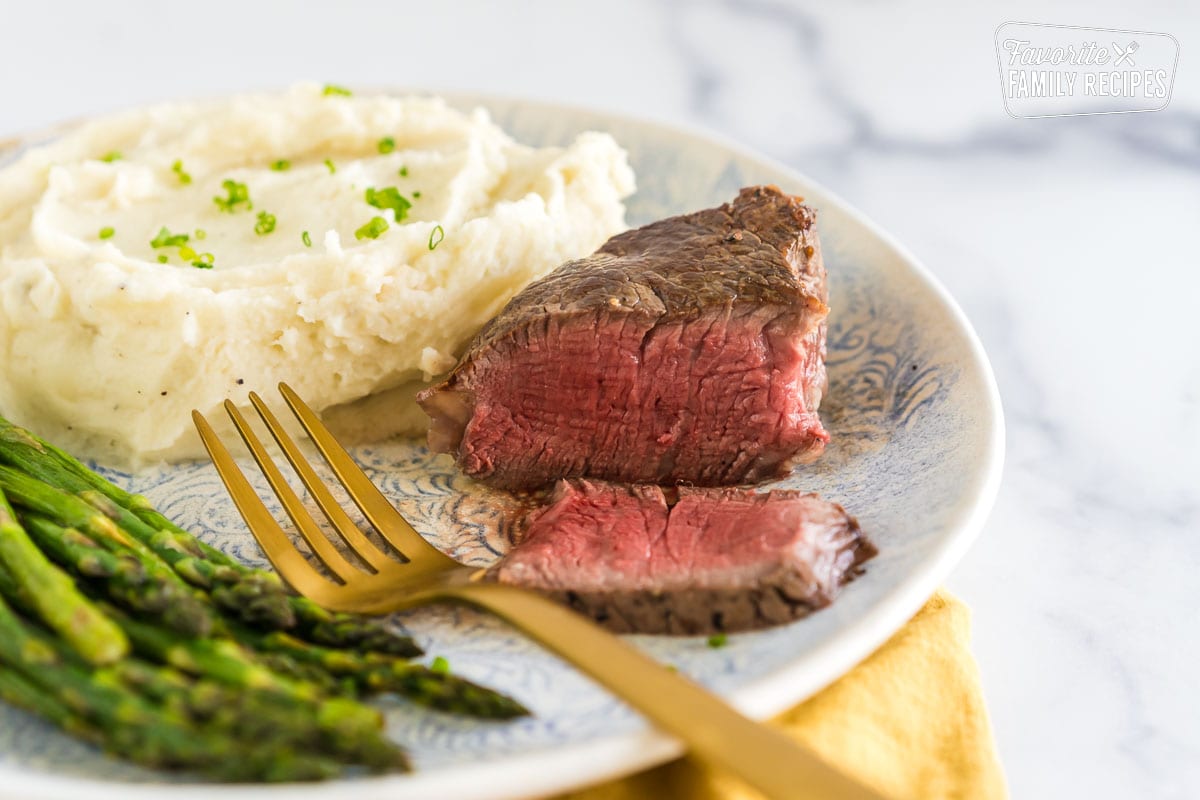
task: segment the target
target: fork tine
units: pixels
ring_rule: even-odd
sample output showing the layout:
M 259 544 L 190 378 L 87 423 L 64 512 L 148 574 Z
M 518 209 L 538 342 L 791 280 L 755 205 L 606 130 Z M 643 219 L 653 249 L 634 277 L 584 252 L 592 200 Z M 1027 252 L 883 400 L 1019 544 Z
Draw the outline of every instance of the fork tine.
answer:
M 224 406 L 232 421 L 290 517 L 319 561 L 345 583 L 363 572 L 346 560 L 323 533 L 310 514 L 304 508 L 299 498 L 286 481 L 258 438 L 250 428 L 244 417 L 230 400 L 226 400 Z
M 332 527 L 353 551 L 377 572 L 388 565 L 396 563 L 363 535 L 357 526 L 334 497 L 275 416 L 256 392 L 250 391 L 249 399 L 267 426 L 271 434 Z
M 312 567 L 296 548 L 262 501 L 204 416 L 198 410 L 193 410 L 192 417 L 204 445 L 218 473 L 253 535 L 278 573 L 298 591 L 319 583 L 335 586 Z
M 311 409 L 287 384 L 280 382 L 279 389 L 288 405 L 356 504 L 371 523 L 388 542 L 412 561 L 434 558 L 449 559 L 420 536 L 358 466 Z

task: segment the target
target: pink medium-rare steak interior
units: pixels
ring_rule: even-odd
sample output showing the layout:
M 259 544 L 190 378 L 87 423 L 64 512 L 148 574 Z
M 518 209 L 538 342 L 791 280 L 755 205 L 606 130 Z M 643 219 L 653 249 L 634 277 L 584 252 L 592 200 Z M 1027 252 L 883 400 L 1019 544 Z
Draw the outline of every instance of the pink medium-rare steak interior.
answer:
M 491 571 L 494 579 L 551 594 L 619 632 L 696 633 L 750 629 L 789 621 L 831 603 L 842 583 L 876 551 L 844 509 L 810 494 L 792 491 L 754 492 L 736 489 L 681 489 L 673 506 L 659 487 L 625 486 L 588 481 L 562 481 L 547 506 L 531 513 L 523 540 Z
M 646 329 L 634 320 L 571 320 L 533 341 L 518 336 L 501 354 L 506 366 L 491 371 L 477 384 L 475 409 L 458 457 L 465 472 L 478 476 L 520 476 L 518 486 L 539 486 L 562 476 L 590 475 L 614 479 L 639 478 L 716 485 L 770 477 L 775 466 L 824 434 L 817 414 L 806 409 L 799 388 L 820 362 L 788 336 L 777 333 L 773 319 L 764 325 L 751 310 L 740 318 L 717 319 L 708 324 L 669 323 Z
M 828 438 L 816 413 L 824 390 L 825 278 L 811 210 L 772 186 L 743 190 L 735 201 L 722 207 L 662 221 L 615 237 L 591 257 L 571 262 L 526 288 L 480 333 L 450 377 L 418 398 L 431 418 L 430 446 L 453 454 L 466 474 L 505 489 L 536 488 L 562 477 L 590 476 L 623 481 L 727 486 L 784 475 L 794 462 L 817 457 Z

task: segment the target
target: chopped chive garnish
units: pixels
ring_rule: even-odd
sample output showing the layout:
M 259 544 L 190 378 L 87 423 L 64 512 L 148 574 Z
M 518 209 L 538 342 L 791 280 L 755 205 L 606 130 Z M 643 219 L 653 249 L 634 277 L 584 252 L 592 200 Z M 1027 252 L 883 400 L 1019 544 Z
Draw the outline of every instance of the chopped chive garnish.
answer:
M 303 244 L 307 247 L 311 247 L 312 243 L 310 235 L 308 231 L 302 231 L 302 240 Z
M 203 229 L 196 229 L 193 234 L 195 239 L 200 240 L 206 239 L 207 235 L 206 231 Z
M 212 253 L 201 253 L 196 259 L 192 261 L 192 266 L 201 269 L 213 269 L 214 257 Z
M 276 218 L 273 214 L 263 211 L 258 214 L 256 223 L 254 228 L 256 235 L 266 235 L 274 231 L 276 224 Z
M 430 671 L 445 674 L 450 672 L 450 665 L 447 659 L 442 656 L 436 656 L 432 661 L 429 667 Z
M 186 245 L 179 248 L 179 255 L 182 260 L 189 261 L 195 259 L 197 255 L 195 251 L 189 246 Z
M 100 229 L 98 233 L 98 239 L 105 240 L 112 238 L 114 236 L 115 232 L 114 228 L 110 226 L 105 226 Z
M 379 153 L 383 154 L 392 153 L 395 149 L 395 141 L 393 137 L 388 136 L 379 140 L 377 145 Z
M 708 646 L 715 649 L 723 647 L 727 644 L 727 637 L 725 633 L 718 633 L 709 637 L 707 641 Z
M 431 232 L 428 244 L 428 249 L 432 251 L 445 239 L 445 233 L 443 228 L 440 224 L 435 226 Z
M 408 177 L 409 172 L 407 166 L 400 166 L 398 173 L 400 177 Z
M 227 193 L 227 197 L 214 196 L 213 200 L 219 210 L 228 213 L 234 213 L 240 206 L 244 206 L 245 210 L 252 210 L 253 206 L 249 198 L 247 184 L 228 179 L 221 184 Z
M 411 202 L 404 198 L 395 187 L 388 187 L 383 189 L 368 188 L 365 193 L 365 201 L 370 205 L 379 209 L 393 209 L 396 222 L 402 222 L 406 217 L 408 211 L 411 207 Z
M 123 156 L 120 151 L 113 150 L 101 157 L 100 160 L 106 163 L 111 163 L 118 160 L 122 160 Z
M 181 234 L 171 234 L 168 229 L 164 226 L 150 243 L 153 248 L 174 247 L 178 247 L 186 245 L 189 240 L 189 235 L 185 233 Z
M 291 165 L 289 160 L 283 159 L 275 160 L 271 165 L 271 169 L 275 171 L 287 171 Z
M 386 219 L 380 216 L 376 216 L 354 232 L 356 240 L 361 240 L 367 238 L 372 239 L 376 239 L 390 227 Z
M 421 192 L 418 190 L 412 193 L 413 198 L 418 200 L 421 196 Z
M 192 176 L 184 170 L 183 165 L 181 160 L 177 159 L 171 166 L 171 170 L 176 174 L 180 184 L 185 185 L 192 183 Z
M 332 84 L 326 84 L 323 88 L 322 94 L 325 96 L 352 96 L 352 92 L 350 90 L 340 86 Z
M 168 256 L 164 254 L 160 254 L 157 258 L 158 263 L 166 264 L 169 260 Z
M 330 174 L 334 174 L 336 171 L 336 167 L 331 159 L 324 159 L 324 164 L 327 168 Z

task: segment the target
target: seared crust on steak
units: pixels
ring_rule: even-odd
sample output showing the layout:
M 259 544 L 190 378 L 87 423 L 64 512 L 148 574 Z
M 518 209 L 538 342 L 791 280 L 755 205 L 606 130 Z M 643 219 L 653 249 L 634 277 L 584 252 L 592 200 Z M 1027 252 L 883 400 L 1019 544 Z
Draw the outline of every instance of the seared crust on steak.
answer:
M 709 311 L 747 302 L 765 305 L 797 306 L 811 326 L 820 322 L 827 313 L 825 274 L 815 230 L 815 211 L 771 185 L 743 189 L 732 203 L 660 221 L 616 235 L 591 256 L 568 262 L 516 295 L 504 309 L 483 328 L 468 349 L 469 355 L 506 338 L 533 319 L 566 315 L 594 316 L 596 312 L 637 316 L 657 322 L 694 319 Z

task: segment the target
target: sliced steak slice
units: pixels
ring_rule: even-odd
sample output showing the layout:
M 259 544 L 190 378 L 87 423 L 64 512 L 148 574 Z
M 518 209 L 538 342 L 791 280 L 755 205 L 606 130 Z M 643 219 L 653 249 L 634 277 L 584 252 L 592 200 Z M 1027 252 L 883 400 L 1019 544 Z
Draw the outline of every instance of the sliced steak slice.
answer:
M 450 376 L 421 393 L 417 399 L 430 417 L 429 444 L 436 451 L 454 453 L 461 470 L 477 479 L 505 489 L 535 488 L 565 477 L 589 476 L 621 481 L 716 486 L 760 481 L 784 475 L 794 463 L 818 457 L 828 438 L 816 412 L 825 388 L 826 285 L 813 211 L 774 187 L 753 187 L 721 207 L 663 220 L 613 237 L 594 255 L 567 263 L 524 289 L 480 332 Z
M 490 571 L 493 579 L 547 593 L 618 632 L 694 634 L 751 629 L 788 622 L 831 603 L 841 585 L 876 551 L 844 509 L 813 494 L 782 490 L 760 493 L 738 489 L 680 489 L 677 502 L 670 504 L 662 489 L 652 486 L 625 486 L 589 481 L 562 481 L 547 506 L 531 512 L 523 540 Z

